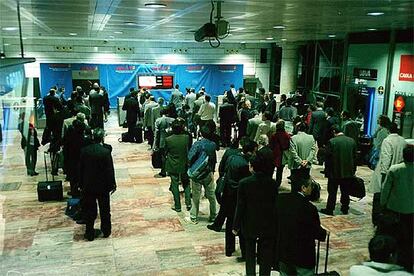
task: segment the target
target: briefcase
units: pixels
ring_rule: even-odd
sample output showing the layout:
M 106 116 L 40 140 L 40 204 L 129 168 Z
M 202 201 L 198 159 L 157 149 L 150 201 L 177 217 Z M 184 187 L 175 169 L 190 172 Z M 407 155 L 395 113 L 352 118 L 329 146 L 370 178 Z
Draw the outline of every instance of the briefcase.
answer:
M 153 150 L 151 158 L 152 160 L 152 164 L 153 168 L 158 169 L 162 168 L 162 156 L 161 151 L 157 150 Z
M 361 199 L 365 197 L 366 193 L 364 181 L 362 178 L 355 176 L 351 178 L 350 178 L 348 182 L 349 183 L 344 184 L 346 185 L 346 189 L 350 197 L 351 196 L 356 197 Z
M 37 187 L 38 199 L 40 202 L 49 201 L 59 201 L 63 199 L 63 192 L 62 181 L 56 181 L 54 180 L 54 176 L 52 174 L 52 181 L 49 181 L 48 179 L 47 164 L 46 160 L 47 152 L 45 152 L 44 155 L 45 168 L 46 176 L 46 181 L 39 181 Z

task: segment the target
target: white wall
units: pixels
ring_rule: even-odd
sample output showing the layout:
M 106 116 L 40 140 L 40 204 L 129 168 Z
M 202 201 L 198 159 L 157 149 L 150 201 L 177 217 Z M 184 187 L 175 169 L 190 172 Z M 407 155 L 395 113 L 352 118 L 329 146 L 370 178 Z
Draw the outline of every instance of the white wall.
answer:
M 39 77 L 40 73 L 39 64 L 52 62 L 61 63 L 158 63 L 181 64 L 195 63 L 216 64 L 244 64 L 244 76 L 257 77 L 266 89 L 269 89 L 270 61 L 270 50 L 267 51 L 268 53 L 267 63 L 260 63 L 260 48 L 270 48 L 270 44 L 266 43 L 260 44 L 254 44 L 224 43 L 218 48 L 211 48 L 208 43 L 176 42 L 117 41 L 107 40 L 109 41 L 97 40 L 92 41 L 88 40 L 63 39 L 61 40 L 41 39 L 28 39 L 24 41 L 24 49 L 26 57 L 36 57 L 36 62 L 26 66 L 28 76 L 35 77 Z M 18 57 L 20 54 L 20 47 L 16 39 L 4 39 L 5 47 L 5 52 L 8 57 Z M 58 46 L 67 48 L 72 46 L 72 50 L 59 50 L 55 48 Z M 180 49 L 183 51 L 187 50 L 187 53 L 174 53 L 174 50 L 179 51 Z M 118 47 L 123 48 L 127 48 L 126 52 L 118 51 Z M 130 52 L 128 48 L 133 48 Z

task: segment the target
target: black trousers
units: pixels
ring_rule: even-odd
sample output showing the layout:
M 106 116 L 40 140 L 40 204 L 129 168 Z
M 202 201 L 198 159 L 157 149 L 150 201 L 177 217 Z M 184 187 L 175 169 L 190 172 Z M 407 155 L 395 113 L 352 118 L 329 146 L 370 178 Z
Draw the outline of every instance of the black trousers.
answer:
M 372 222 L 374 225 L 378 225 L 378 221 L 380 216 L 382 212 L 382 207 L 380 202 L 381 194 L 382 193 L 374 193 L 373 197 L 372 212 Z
M 246 268 L 246 275 L 250 276 L 256 275 L 256 255 L 258 256 L 259 270 L 259 275 L 270 275 L 271 271 L 271 266 L 273 254 L 273 250 L 274 240 L 273 238 L 252 238 L 248 237 L 250 238 L 245 238 L 245 242 L 246 250 L 245 248 Z M 257 250 L 255 249 L 257 245 Z
M 339 185 L 341 192 L 341 196 L 340 201 L 342 206 L 341 207 L 341 211 L 348 211 L 349 207 L 350 199 L 348 194 L 345 188 L 345 186 L 349 180 L 346 178 L 329 178 L 328 181 L 328 196 L 326 208 L 327 210 L 331 211 L 335 210 L 337 193 L 338 187 Z
M 99 128 L 104 128 L 104 118 L 103 113 L 91 114 L 90 126 L 92 129 Z
M 231 135 L 232 127 L 230 122 L 227 122 L 223 121 L 221 122 L 220 123 L 220 134 L 221 142 L 223 146 L 229 146 L 231 142 Z
M 408 271 L 412 273 L 413 269 L 414 253 L 413 255 L 414 247 L 413 239 L 414 233 L 413 235 L 414 226 L 413 228 L 414 218 L 414 214 L 399 214 L 400 218 L 400 222 L 398 227 L 398 237 L 396 237 L 399 249 L 397 263 L 402 266 Z
M 86 231 L 85 233 L 87 237 L 94 237 L 94 223 L 97 216 L 97 201 L 99 206 L 99 211 L 101 222 L 101 230 L 104 235 L 111 235 L 111 225 L 110 202 L 110 193 L 98 194 L 93 194 L 85 193 L 82 200 L 83 206 L 82 205 L 84 217 L 86 224 Z
M 276 167 L 276 183 L 277 187 L 280 187 L 281 185 L 283 174 L 283 170 L 285 166 L 283 165 L 279 166 L 281 167 Z
M 148 146 L 149 144 L 152 148 L 154 141 L 154 133 L 152 127 L 148 127 L 147 132 L 147 136 Z
M 225 208 L 221 205 L 218 213 L 214 221 L 213 226 L 220 229 L 222 228 L 226 219 Z
M 27 145 L 25 149 L 25 164 L 27 169 L 27 173 L 30 174 L 34 173 L 37 161 L 37 150 L 34 146 L 30 145 Z

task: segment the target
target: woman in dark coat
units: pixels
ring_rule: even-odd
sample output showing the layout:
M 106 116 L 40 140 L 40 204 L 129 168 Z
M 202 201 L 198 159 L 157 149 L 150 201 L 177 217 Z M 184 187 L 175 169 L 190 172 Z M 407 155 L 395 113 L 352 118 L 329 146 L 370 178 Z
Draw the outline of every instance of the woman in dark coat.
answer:
M 25 153 L 25 163 L 27 170 L 27 175 L 34 176 L 39 174 L 35 171 L 35 170 L 37 159 L 37 153 L 39 146 L 40 148 L 40 143 L 37 136 L 37 131 L 33 124 L 29 123 L 29 127 L 26 135 L 23 135 L 24 131 L 22 129 L 22 133 L 21 146 Z

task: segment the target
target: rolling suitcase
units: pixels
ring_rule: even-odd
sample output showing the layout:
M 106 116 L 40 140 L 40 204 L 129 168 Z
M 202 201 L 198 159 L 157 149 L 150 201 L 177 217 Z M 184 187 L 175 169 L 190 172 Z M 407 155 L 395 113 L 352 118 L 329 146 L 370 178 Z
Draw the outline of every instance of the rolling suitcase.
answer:
M 334 271 L 329 271 L 327 270 L 328 266 L 329 247 L 329 245 L 330 233 L 327 234 L 326 247 L 326 251 L 324 268 L 324 272 L 322 273 L 318 273 L 319 262 L 320 254 L 320 241 L 318 241 L 317 250 L 316 264 L 315 271 L 315 275 L 328 276 L 340 276 L 340 274 L 338 272 Z
M 38 182 L 37 191 L 38 195 L 38 199 L 40 202 L 49 201 L 59 201 L 63 199 L 63 192 L 62 181 L 56 181 L 54 180 L 54 176 L 52 174 L 52 181 L 49 181 L 48 178 L 47 165 L 46 158 L 47 152 L 44 153 L 44 158 L 46 177 L 46 181 L 42 181 Z

